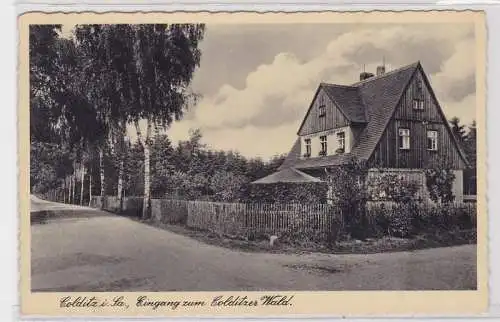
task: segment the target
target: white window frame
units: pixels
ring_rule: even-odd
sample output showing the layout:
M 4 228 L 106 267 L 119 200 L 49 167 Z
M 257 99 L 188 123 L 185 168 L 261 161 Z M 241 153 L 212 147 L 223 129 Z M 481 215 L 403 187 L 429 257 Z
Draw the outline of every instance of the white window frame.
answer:
M 319 137 L 320 141 L 320 145 L 321 149 L 320 150 L 320 154 L 322 154 L 326 155 L 327 153 L 327 136 L 325 135 Z
M 401 150 L 410 150 L 410 130 L 407 128 L 399 128 L 398 131 L 399 141 L 400 139 L 399 148 Z
M 427 149 L 430 151 L 437 151 L 438 149 L 438 131 L 436 130 L 428 130 L 427 133 Z M 431 140 L 431 145 L 429 148 L 429 140 Z
M 345 132 L 343 131 L 339 132 L 337 132 L 336 135 L 337 140 L 338 144 L 338 148 L 343 149 L 345 152 Z
M 414 99 L 413 102 L 413 109 L 418 110 L 424 110 L 424 100 L 422 99 Z
M 309 138 L 305 139 L 304 138 L 305 150 L 306 150 L 305 153 L 306 156 L 309 157 L 311 156 L 311 139 Z

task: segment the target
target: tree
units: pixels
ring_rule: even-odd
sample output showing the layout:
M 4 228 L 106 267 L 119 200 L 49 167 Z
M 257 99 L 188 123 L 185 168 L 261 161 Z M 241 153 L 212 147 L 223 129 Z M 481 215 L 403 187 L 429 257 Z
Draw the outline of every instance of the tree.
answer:
M 336 205 L 341 209 L 347 229 L 351 234 L 363 238 L 364 234 L 363 230 L 365 222 L 365 207 L 368 197 L 367 180 L 368 170 L 365 161 L 352 158 L 348 163 L 326 170 L 325 180 L 328 186 L 328 198 L 332 203 Z
M 469 130 L 464 140 L 465 150 L 465 152 L 472 168 L 476 168 L 476 163 L 477 157 L 476 153 L 477 149 L 476 147 L 477 143 L 476 121 L 474 120 L 469 126 Z
M 242 175 L 236 174 L 232 172 L 218 171 L 211 177 L 210 184 L 211 189 L 215 192 L 213 197 L 215 201 L 230 202 L 238 202 L 242 195 L 243 189 L 245 185 L 249 182 L 248 178 Z
M 125 86 L 130 80 L 128 69 L 132 63 L 130 51 L 120 50 L 126 48 L 126 39 L 121 39 L 120 35 L 127 30 L 127 25 L 76 25 L 75 30 L 75 38 L 83 66 L 81 79 L 85 85 L 87 99 L 95 106 L 98 112 L 96 117 L 105 127 L 96 143 L 99 153 L 99 169 L 101 185 L 101 197 L 106 193 L 105 158 L 105 151 L 108 146 L 118 167 L 118 175 L 117 194 L 122 206 L 123 187 L 125 144 L 125 139 L 127 119 L 127 106 L 131 94 L 130 89 Z
M 150 217 L 150 150 L 153 127 L 168 128 L 172 121 L 181 119 L 185 109 L 196 96 L 191 92 L 189 87 L 195 68 L 200 64 L 201 52 L 198 46 L 204 35 L 204 25 L 194 24 L 180 24 L 168 25 L 153 24 L 149 25 L 128 25 L 128 29 L 119 37 L 128 39 L 128 50 L 130 50 L 133 64 L 129 65 L 130 85 L 126 84 L 132 93 L 127 117 L 135 124 L 138 139 L 144 150 L 144 195 L 143 218 Z M 145 131 L 138 125 L 142 119 L 145 123 Z
M 151 188 L 152 194 L 157 196 L 161 195 L 165 195 L 172 192 L 171 182 L 168 177 L 172 175 L 175 168 L 173 164 L 173 157 L 174 150 L 168 136 L 164 134 L 157 133 L 153 138 L 151 150 Z
M 30 27 L 30 133 L 32 144 L 39 142 L 52 143 L 57 145 L 61 151 L 65 151 L 73 162 L 73 166 L 66 169 L 68 172 L 60 175 L 65 178 L 72 175 L 71 184 L 73 201 L 76 187 L 75 168 L 77 160 L 79 164 L 83 164 L 83 150 L 99 136 L 102 127 L 96 120 L 96 110 L 88 102 L 83 94 L 81 79 L 81 66 L 80 56 L 72 40 L 58 37 L 61 25 L 35 25 Z
M 54 120 L 50 107 L 54 100 L 52 95 L 55 88 L 50 81 L 57 72 L 56 59 L 56 43 L 58 39 L 58 31 L 62 27 L 59 25 L 32 25 L 29 30 L 30 82 L 30 137 L 40 141 L 50 142 L 53 138 L 52 132 Z
M 454 117 L 449 121 L 451 128 L 452 132 L 455 137 L 461 146 L 463 147 L 465 136 L 466 138 L 466 129 L 465 125 L 460 124 L 460 120 L 458 117 Z

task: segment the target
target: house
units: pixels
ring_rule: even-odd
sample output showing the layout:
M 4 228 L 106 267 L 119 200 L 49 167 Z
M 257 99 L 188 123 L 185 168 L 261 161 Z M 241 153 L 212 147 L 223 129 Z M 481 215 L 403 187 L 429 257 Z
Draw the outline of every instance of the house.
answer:
M 369 175 L 376 175 L 382 168 L 384 172 L 393 172 L 422 184 L 419 193 L 426 195 L 424 168 L 434 160 L 443 160 L 451 164 L 455 174 L 453 189 L 456 201 L 463 201 L 463 171 L 468 165 L 465 155 L 452 133 L 449 125 L 420 62 L 417 62 L 389 72 L 385 72 L 385 66 L 377 67 L 376 74 L 361 72 L 359 81 L 349 86 L 323 83 L 318 86 L 311 103 L 297 133 L 297 138 L 285 160 L 278 171 L 283 171 L 290 168 L 308 175 L 320 178 L 327 168 L 344 164 L 353 158 L 366 161 L 370 168 Z M 260 180 L 264 182 L 271 180 Z

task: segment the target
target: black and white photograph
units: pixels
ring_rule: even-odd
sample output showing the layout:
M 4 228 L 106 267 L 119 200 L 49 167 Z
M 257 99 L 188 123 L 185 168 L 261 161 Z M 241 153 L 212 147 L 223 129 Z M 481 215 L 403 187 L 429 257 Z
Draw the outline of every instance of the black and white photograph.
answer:
M 205 22 L 173 23 L 81 23 L 67 19 L 62 23 L 29 24 L 29 243 L 30 293 L 70 292 L 57 306 L 77 306 L 90 299 L 71 296 L 72 292 L 248 292 L 245 296 L 221 296 L 206 305 L 252 305 L 251 292 L 271 292 L 268 299 L 260 298 L 256 305 L 291 305 L 294 296 L 279 292 L 324 291 L 478 291 L 478 225 L 480 192 L 482 156 L 478 151 L 478 94 L 478 45 L 476 23 L 469 21 L 421 23 L 417 21 L 286 23 Z M 144 295 L 129 305 L 164 306 Z

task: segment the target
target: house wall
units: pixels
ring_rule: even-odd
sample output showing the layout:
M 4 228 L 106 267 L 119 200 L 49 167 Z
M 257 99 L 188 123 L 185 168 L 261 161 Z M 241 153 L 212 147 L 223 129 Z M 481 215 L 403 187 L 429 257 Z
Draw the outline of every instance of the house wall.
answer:
M 433 98 L 425 80 L 419 70 L 410 83 L 401 100 L 396 110 L 372 156 L 371 160 L 377 167 L 398 168 L 424 168 L 434 161 L 440 160 L 445 160 L 453 166 L 453 169 L 461 169 L 465 168 L 465 164 L 448 129 L 445 122 L 447 122 L 441 114 L 437 103 Z M 415 110 L 413 107 L 413 101 L 415 96 L 417 79 L 421 80 L 423 92 L 424 110 Z M 406 128 L 410 130 L 410 150 L 401 150 L 399 146 L 398 128 Z M 427 151 L 427 130 L 434 130 L 438 131 L 438 151 Z
M 302 126 L 299 132 L 300 136 L 324 131 L 335 128 L 344 127 L 348 125 L 348 121 L 342 113 L 336 106 L 323 89 L 320 89 L 317 94 L 311 105 L 311 107 L 306 116 Z M 326 114 L 324 117 L 319 117 L 319 105 L 325 104 Z
M 455 202 L 460 202 L 460 203 L 464 201 L 464 195 L 463 174 L 463 170 L 454 170 L 455 178 L 453 185 L 453 193 L 455 197 Z

